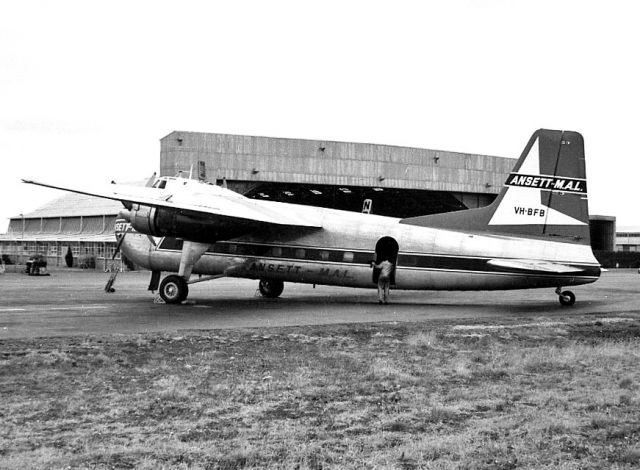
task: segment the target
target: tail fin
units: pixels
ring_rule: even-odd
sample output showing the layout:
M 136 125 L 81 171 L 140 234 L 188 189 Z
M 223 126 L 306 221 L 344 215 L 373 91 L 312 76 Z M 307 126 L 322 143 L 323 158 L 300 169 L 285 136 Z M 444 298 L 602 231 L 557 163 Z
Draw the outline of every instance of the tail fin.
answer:
M 578 132 L 540 129 L 533 134 L 495 201 L 489 206 L 480 209 L 406 219 L 401 223 L 467 231 L 484 231 L 528 237 L 559 237 L 583 244 L 589 244 L 589 223 L 583 137 Z

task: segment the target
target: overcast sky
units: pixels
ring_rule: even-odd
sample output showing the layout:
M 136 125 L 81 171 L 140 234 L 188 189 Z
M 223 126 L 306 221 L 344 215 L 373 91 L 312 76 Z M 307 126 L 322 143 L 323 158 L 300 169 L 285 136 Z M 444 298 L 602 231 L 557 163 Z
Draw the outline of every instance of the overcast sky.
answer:
M 159 168 L 159 139 L 174 130 L 365 142 L 518 157 L 532 132 L 540 127 L 580 131 L 585 137 L 590 213 L 617 216 L 618 226 L 640 225 L 637 136 L 640 132 L 640 3 L 633 1 L 522 1 L 508 0 L 386 1 L 201 1 L 24 1 L 3 2 L 0 8 L 0 159 L 3 178 L 0 187 L 0 233 L 5 232 L 9 217 L 28 212 L 62 193 L 20 184 L 20 177 L 58 182 L 143 180 Z

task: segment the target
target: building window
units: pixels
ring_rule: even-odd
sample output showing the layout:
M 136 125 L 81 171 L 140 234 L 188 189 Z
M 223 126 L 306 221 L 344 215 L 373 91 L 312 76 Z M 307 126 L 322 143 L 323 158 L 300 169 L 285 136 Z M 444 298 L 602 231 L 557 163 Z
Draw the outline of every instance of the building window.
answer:
M 113 256 L 115 252 L 115 245 L 111 244 L 107 244 L 107 245 L 105 248 L 105 258 L 111 259 Z

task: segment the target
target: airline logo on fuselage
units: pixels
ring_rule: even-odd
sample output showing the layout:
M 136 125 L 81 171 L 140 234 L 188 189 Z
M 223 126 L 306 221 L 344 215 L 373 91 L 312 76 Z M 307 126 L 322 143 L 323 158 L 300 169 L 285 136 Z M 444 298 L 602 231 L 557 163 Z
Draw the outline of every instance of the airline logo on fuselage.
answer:
M 118 236 L 123 233 L 130 229 L 131 229 L 131 224 L 127 221 L 123 219 L 117 219 L 115 225 L 115 232 L 116 236 Z
M 587 194 L 586 180 L 566 177 L 523 175 L 524 174 L 511 173 L 505 184 L 508 186 L 534 188 L 544 190 L 565 192 L 583 194 Z

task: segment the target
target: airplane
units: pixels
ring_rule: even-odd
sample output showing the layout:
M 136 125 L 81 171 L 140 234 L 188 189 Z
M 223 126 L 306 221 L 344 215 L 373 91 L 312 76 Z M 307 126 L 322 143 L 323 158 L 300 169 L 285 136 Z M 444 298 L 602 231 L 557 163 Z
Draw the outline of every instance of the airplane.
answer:
M 273 298 L 280 296 L 286 282 L 353 287 L 376 287 L 378 273 L 371 265 L 387 259 L 395 265 L 391 286 L 396 290 L 492 290 L 554 288 L 562 306 L 574 305 L 575 293 L 563 287 L 596 282 L 602 270 L 591 249 L 583 137 L 577 132 L 540 129 L 533 134 L 494 202 L 486 207 L 403 219 L 288 203 L 250 199 L 223 187 L 184 177 L 160 177 L 148 188 L 112 184 L 102 188 L 65 187 L 24 179 L 27 183 L 121 201 L 125 208 L 116 223 L 116 234 L 120 248 L 126 257 L 152 272 L 149 290 L 157 290 L 167 304 L 179 304 L 187 299 L 190 283 L 223 277 L 258 279 L 262 296 Z M 161 272 L 171 273 L 160 282 Z

